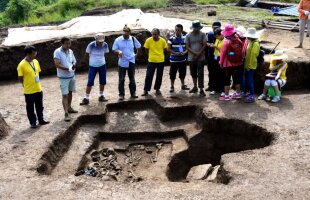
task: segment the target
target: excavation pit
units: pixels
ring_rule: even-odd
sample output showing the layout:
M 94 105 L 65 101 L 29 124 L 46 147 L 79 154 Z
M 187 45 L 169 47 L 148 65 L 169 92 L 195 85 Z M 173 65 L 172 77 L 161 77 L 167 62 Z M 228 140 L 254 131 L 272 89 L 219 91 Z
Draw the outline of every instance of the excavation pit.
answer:
M 71 152 L 78 152 L 74 158 L 76 164 L 70 166 L 76 175 L 94 176 L 105 181 L 137 182 L 145 180 L 166 181 L 185 181 L 188 173 L 193 166 L 204 164 L 221 165 L 217 182 L 228 184 L 230 177 L 229 172 L 225 171 L 225 163 L 221 163 L 221 155 L 263 148 L 271 144 L 274 138 L 273 134 L 261 127 L 238 119 L 208 117 L 200 107 L 191 105 L 172 107 L 163 106 L 152 99 L 136 101 L 127 101 L 119 103 L 107 104 L 104 112 L 90 115 L 89 113 L 81 116 L 63 133 L 56 138 L 53 143 L 40 159 L 37 170 L 41 174 L 52 175 L 53 170 L 66 154 L 75 155 Z M 81 129 L 86 129 L 88 139 L 87 148 L 78 147 L 84 142 L 77 136 Z M 78 149 L 71 150 L 69 146 L 74 146 Z M 67 165 L 62 160 L 61 165 Z

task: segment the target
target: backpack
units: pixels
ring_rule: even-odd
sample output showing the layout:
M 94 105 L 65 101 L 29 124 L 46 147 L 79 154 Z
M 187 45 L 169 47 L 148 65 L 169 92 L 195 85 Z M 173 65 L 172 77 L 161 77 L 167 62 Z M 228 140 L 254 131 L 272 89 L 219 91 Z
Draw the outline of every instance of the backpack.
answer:
M 230 49 L 228 57 L 228 60 L 233 63 L 238 63 L 242 62 L 243 58 L 243 43 L 238 36 L 236 39 L 230 40 Z
M 261 49 L 260 42 L 259 44 L 260 48 L 258 57 L 257 58 L 257 65 L 260 66 L 264 63 L 265 59 L 264 61 L 265 51 Z

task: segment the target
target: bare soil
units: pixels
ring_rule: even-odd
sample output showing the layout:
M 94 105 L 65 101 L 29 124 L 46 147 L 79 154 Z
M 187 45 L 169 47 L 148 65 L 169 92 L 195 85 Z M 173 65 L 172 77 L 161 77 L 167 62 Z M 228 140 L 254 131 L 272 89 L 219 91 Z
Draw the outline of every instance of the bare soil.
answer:
M 232 178 L 228 185 L 208 183 L 203 181 L 184 183 L 149 180 L 132 184 L 110 181 L 106 182 L 86 176 L 74 176 L 81 159 L 93 141 L 93 136 L 102 129 L 96 125 L 89 125 L 81 127 L 78 131 L 68 151 L 60 161 L 50 175 L 41 175 L 36 171 L 40 159 L 55 139 L 73 124 L 64 122 L 58 80 L 54 77 L 43 78 L 42 83 L 44 90 L 45 115 L 52 123 L 34 130 L 29 128 L 26 116 L 24 98 L 20 84 L 16 82 L 11 82 L 1 85 L 0 110 L 12 130 L 7 137 L 0 141 L 0 171 L 0 183 L 1 199 L 81 199 L 85 198 L 94 199 L 100 198 L 107 199 L 207 199 L 225 199 L 229 198 L 240 199 L 286 199 L 309 199 L 310 161 L 309 110 L 307 105 L 310 95 L 308 90 L 289 92 L 284 92 L 283 98 L 279 104 L 272 104 L 262 101 L 258 101 L 253 104 L 246 104 L 240 101 L 220 102 L 213 95 L 203 98 L 180 91 L 180 83 L 176 83 L 176 94 L 169 94 L 169 78 L 168 67 L 166 67 L 163 80 L 162 97 L 156 97 L 152 91 L 150 99 L 154 98 L 163 106 L 175 106 L 198 105 L 203 107 L 203 112 L 210 119 L 227 118 L 238 119 L 264 128 L 269 132 L 273 133 L 274 139 L 270 146 L 255 150 L 255 149 L 222 155 L 220 162 L 229 173 Z M 97 96 L 98 84 L 92 93 L 90 105 L 84 108 L 78 105 L 83 96 L 87 73 L 77 75 L 78 94 L 74 94 L 73 107 L 79 110 L 79 114 L 73 116 L 74 120 L 83 113 L 104 111 L 106 104 L 97 102 Z M 106 95 L 111 105 L 118 102 L 117 85 L 118 76 L 116 71 L 110 70 L 108 74 L 108 84 L 106 88 Z M 145 69 L 140 68 L 136 72 L 138 93 L 141 95 L 144 81 Z M 142 124 L 136 128 L 131 124 L 127 124 L 128 130 L 145 130 L 143 123 L 153 127 L 147 116 L 133 124 Z M 125 120 L 117 122 L 111 117 L 113 122 L 121 125 Z M 186 76 L 186 82 L 191 85 L 190 77 Z M 232 121 L 225 122 L 227 128 Z M 237 121 L 231 128 L 236 127 Z

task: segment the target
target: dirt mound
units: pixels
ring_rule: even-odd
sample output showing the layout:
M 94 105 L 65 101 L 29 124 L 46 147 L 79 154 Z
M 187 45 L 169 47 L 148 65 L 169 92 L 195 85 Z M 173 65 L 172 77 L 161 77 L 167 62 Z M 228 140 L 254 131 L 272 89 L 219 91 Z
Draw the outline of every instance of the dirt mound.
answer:
M 0 139 L 1 139 L 8 135 L 8 126 L 3 118 L 1 114 L 0 115 Z
M 16 68 L 19 62 L 23 59 L 24 51 L 24 45 L 19 45 L 21 46 L 7 47 L 0 48 L 0 63 L 7 63 L 4 65 L 0 66 L 0 79 L 2 80 L 17 79 L 17 73 Z M 54 50 L 60 46 L 60 39 L 55 39 L 57 40 L 43 41 L 38 43 L 34 45 L 37 49 L 38 53 L 37 59 L 39 60 L 42 70 L 41 75 L 51 75 L 57 73 L 53 63 L 53 54 Z M 87 69 L 88 64 L 84 56 L 85 52 L 85 48 L 90 42 L 94 40 L 92 35 L 75 38 L 72 38 L 72 49 L 75 55 L 78 60 L 78 71 L 82 71 Z M 143 29 L 141 30 L 134 30 L 133 35 L 143 44 L 147 38 L 151 35 L 149 31 Z M 111 49 L 116 38 L 122 34 L 122 32 L 110 32 L 106 34 L 106 41 Z M 110 53 L 106 55 L 107 67 L 116 67 L 118 58 L 110 50 Z M 137 58 L 137 62 L 146 63 L 146 54 L 143 52 L 139 58 Z

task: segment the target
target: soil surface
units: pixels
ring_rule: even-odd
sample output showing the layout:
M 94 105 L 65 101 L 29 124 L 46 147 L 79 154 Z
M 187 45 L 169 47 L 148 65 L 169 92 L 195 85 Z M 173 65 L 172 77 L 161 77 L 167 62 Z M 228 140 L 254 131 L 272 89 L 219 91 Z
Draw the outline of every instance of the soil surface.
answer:
M 29 128 L 25 110 L 25 104 L 21 85 L 16 82 L 7 82 L 0 86 L 0 111 L 11 129 L 9 135 L 0 141 L 0 199 L 95 199 L 99 198 L 106 199 L 223 199 L 310 199 L 310 157 L 309 153 L 310 147 L 309 108 L 307 104 L 310 97 L 309 91 L 284 92 L 281 102 L 277 104 L 273 104 L 262 101 L 257 101 L 252 104 L 246 104 L 240 101 L 218 102 L 218 96 L 209 96 L 203 98 L 180 91 L 180 83 L 176 80 L 176 94 L 169 94 L 169 67 L 165 67 L 162 90 L 163 96 L 157 98 L 152 90 L 150 98 L 154 98 L 163 105 L 170 106 L 194 104 L 202 106 L 207 117 L 219 117 L 239 119 L 256 124 L 275 134 L 275 139 L 270 146 L 260 149 L 222 155 L 221 163 L 232 177 L 228 185 L 210 183 L 203 181 L 192 182 L 188 183 L 148 180 L 136 183 L 124 183 L 112 181 L 105 182 L 92 177 L 82 176 L 75 177 L 74 174 L 82 157 L 91 143 L 91 137 L 93 133 L 88 131 L 96 127 L 83 126 L 78 132 L 69 150 L 56 167 L 51 175 L 39 175 L 36 170 L 39 159 L 58 135 L 69 127 L 71 123 L 64 122 L 58 80 L 54 77 L 47 77 L 42 79 L 44 94 L 45 115 L 52 123 L 34 130 Z M 105 109 L 105 103 L 99 103 L 97 99 L 98 84 L 92 90 L 90 106 L 82 107 L 78 105 L 83 96 L 87 73 L 77 75 L 77 84 L 78 92 L 74 96 L 73 107 L 79 110 L 79 114 L 71 115 L 75 119 L 85 111 L 93 109 Z M 108 70 L 108 83 L 105 93 L 110 103 L 118 102 L 117 83 L 118 78 L 117 71 Z M 140 68 L 136 70 L 137 92 L 141 95 L 144 82 L 145 70 Z M 141 131 L 145 129 L 142 122 L 150 120 L 142 118 L 137 124 L 141 124 Z M 190 76 L 186 76 L 187 85 L 192 86 Z M 159 177 L 161 172 L 154 171 Z M 205 77 L 207 83 L 207 69 Z M 126 101 L 128 101 L 128 87 Z M 113 114 L 110 119 L 113 121 Z

